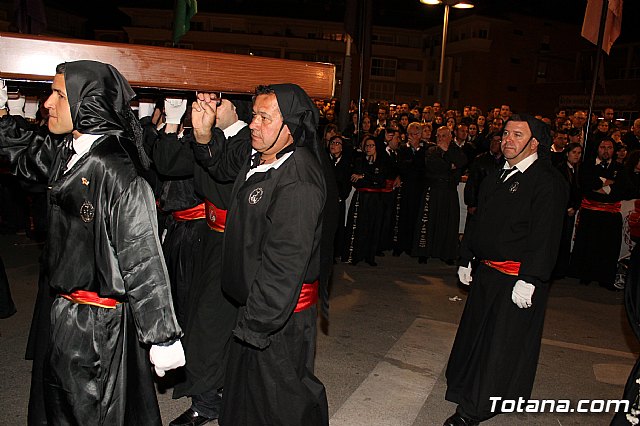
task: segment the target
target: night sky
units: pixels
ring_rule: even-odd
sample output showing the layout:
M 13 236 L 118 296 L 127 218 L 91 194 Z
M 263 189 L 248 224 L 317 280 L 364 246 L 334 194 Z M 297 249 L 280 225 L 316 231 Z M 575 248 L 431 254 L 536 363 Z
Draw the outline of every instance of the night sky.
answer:
M 339 22 L 343 21 L 347 0 L 282 0 L 266 1 L 244 0 L 201 0 L 197 3 L 200 12 L 237 13 L 241 11 L 247 14 L 292 17 L 307 19 L 314 19 L 321 15 L 326 20 Z M 452 9 L 451 19 L 473 13 L 497 17 L 510 12 L 516 12 L 543 17 L 554 20 L 581 25 L 587 0 L 475 0 L 476 8 L 470 11 Z M 89 17 L 91 28 L 118 28 L 127 24 L 127 17 L 117 10 L 118 5 L 164 9 L 173 9 L 174 0 L 126 0 L 95 2 L 88 2 L 84 0 L 47 0 L 43 2 L 57 8 L 65 8 L 74 13 Z M 374 25 L 399 26 L 416 29 L 438 25 L 442 22 L 443 6 L 425 6 L 417 0 L 372 0 Z M 640 0 L 624 0 L 622 34 L 617 43 L 640 41 Z M 91 10 L 98 7 L 98 14 Z

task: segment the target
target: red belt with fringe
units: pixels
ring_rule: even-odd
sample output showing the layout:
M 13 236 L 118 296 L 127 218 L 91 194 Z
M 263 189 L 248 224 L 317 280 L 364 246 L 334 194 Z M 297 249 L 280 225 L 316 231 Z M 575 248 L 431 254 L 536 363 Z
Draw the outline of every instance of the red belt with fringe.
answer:
M 205 212 L 205 207 L 204 202 L 200 204 L 188 209 L 172 212 L 173 218 L 178 221 L 187 221 L 199 219 L 202 219 L 206 217 Z
M 309 308 L 317 304 L 318 298 L 318 289 L 319 283 L 316 279 L 316 281 L 312 283 L 304 283 L 302 287 L 298 302 L 293 312 L 299 312 Z
M 224 210 L 217 207 L 209 200 L 205 199 L 206 217 L 207 222 L 210 228 L 217 232 L 224 232 L 226 222 L 227 210 Z
M 602 211 L 612 213 L 619 213 L 621 210 L 621 202 L 608 203 L 604 202 L 600 202 L 589 200 L 583 197 L 580 207 L 585 209 L 598 211 Z
M 75 303 L 92 305 L 104 308 L 115 309 L 117 305 L 122 303 L 114 299 L 101 297 L 95 292 L 88 291 L 84 290 L 77 290 L 69 294 L 60 294 L 60 296 L 66 299 Z
M 505 274 L 514 276 L 518 275 L 521 264 L 520 262 L 512 261 L 497 261 L 483 260 L 482 263 Z

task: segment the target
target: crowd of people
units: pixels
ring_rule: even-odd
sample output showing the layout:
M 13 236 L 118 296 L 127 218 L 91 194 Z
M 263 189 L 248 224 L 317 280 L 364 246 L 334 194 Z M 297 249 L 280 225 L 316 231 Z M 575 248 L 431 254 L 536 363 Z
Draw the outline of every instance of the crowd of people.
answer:
M 0 109 L 0 153 L 6 157 L 6 169 L 36 189 L 49 187 L 48 201 L 38 214 L 47 214 L 34 237 L 45 242 L 27 358 L 34 360 L 28 424 L 161 424 L 151 371 L 166 377 L 174 387 L 174 398 L 189 397 L 192 405 L 170 425 L 201 425 L 218 418 L 221 425 L 329 425 L 325 387 L 314 374 L 317 305 L 326 310 L 332 262 L 377 266 L 376 257 L 410 255 L 423 265 L 432 257 L 457 266 L 460 285 L 473 283 L 447 368 L 447 398 L 459 407 L 444 425 L 474 425 L 497 414 L 488 411 L 488 395 L 527 396 L 533 387 L 550 279 L 571 276 L 587 286 L 591 280 L 613 289 L 622 232 L 621 201 L 640 197 L 640 118 L 627 133 L 618 128 L 611 107 L 592 119 L 594 131 L 586 130 L 586 111 L 558 111 L 555 118 L 515 113 L 505 104 L 484 114 L 476 105 L 446 112 L 439 101 L 430 106 L 382 103 L 353 110 L 344 129 L 337 126 L 334 102 L 312 101 L 297 84 L 260 85 L 252 98 L 198 93 L 189 108 L 188 99 L 139 100 L 133 109 L 135 93 L 123 76 L 110 65 L 92 61 L 75 61 L 58 65 L 50 94 L 36 118 L 24 118 L 25 104 Z M 495 350 L 495 344 L 513 344 L 508 363 Z M 460 218 L 459 186 L 463 184 L 467 217 Z M 9 203 L 22 192 L 1 183 Z M 0 215 L 6 230 L 18 229 L 4 210 Z M 11 315 L 16 309 L 6 302 L 0 317 Z M 487 373 L 503 378 L 493 383 L 481 379 Z M 496 324 L 509 324 L 496 333 Z
M 477 106 L 468 106 L 461 110 L 444 110 L 438 101 L 431 106 L 381 103 L 357 110 L 353 103 L 349 122 L 341 131 L 335 121 L 335 103 L 318 101 L 317 105 L 324 114 L 324 142 L 330 158 L 334 161 L 338 186 L 342 189 L 340 199 L 343 204 L 350 196 L 345 228 L 341 227 L 336 235 L 335 248 L 342 261 L 355 264 L 362 260 L 375 267 L 375 257 L 405 252 L 424 264 L 432 256 L 453 265 L 458 256 L 459 229 L 465 229 L 459 223 L 458 184 L 464 184 L 465 222 L 476 213 L 480 184 L 487 176 L 495 175 L 505 162 L 501 147 L 504 125 L 514 113 L 508 104 L 493 108 L 485 115 Z M 621 200 L 637 198 L 640 148 L 640 119 L 636 119 L 629 130 L 621 128 L 612 108 L 604 108 L 600 114 L 593 114 L 590 130 L 586 129 L 587 111 L 578 110 L 569 115 L 566 110 L 558 110 L 553 118 L 540 115 L 535 117 L 548 126 L 552 139 L 549 158 L 570 184 L 571 191 L 554 278 L 577 277 L 584 286 L 593 280 L 615 291 L 614 282 L 622 235 L 622 219 L 619 213 Z M 576 217 L 579 211 L 584 218 L 576 229 Z

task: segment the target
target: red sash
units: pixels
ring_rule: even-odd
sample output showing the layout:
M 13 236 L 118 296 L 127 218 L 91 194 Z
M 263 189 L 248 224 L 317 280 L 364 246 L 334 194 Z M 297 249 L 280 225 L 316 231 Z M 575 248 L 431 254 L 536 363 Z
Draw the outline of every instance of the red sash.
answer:
M 387 188 L 357 188 L 357 191 L 360 192 L 377 193 L 379 193 L 390 192 L 385 189 Z
M 206 218 L 208 224 L 211 229 L 217 232 L 224 232 L 225 228 L 226 220 L 227 210 L 223 210 L 216 207 L 213 203 L 206 199 L 205 198 Z
M 299 312 L 309 308 L 317 304 L 318 298 L 318 289 L 319 283 L 316 279 L 316 281 L 312 283 L 304 283 L 302 287 L 298 302 L 293 312 Z
M 173 218 L 178 221 L 187 221 L 205 218 L 205 207 L 204 202 L 200 204 L 188 209 L 172 212 Z
M 60 296 L 75 303 L 92 305 L 104 308 L 115 309 L 116 305 L 122 303 L 114 299 L 108 298 L 104 298 L 100 297 L 97 293 L 89 291 L 81 290 L 77 290 L 69 294 L 61 294 Z
M 589 200 L 583 197 L 581 204 L 581 208 L 598 211 L 602 211 L 612 213 L 619 213 L 621 210 L 621 202 L 608 203 L 604 202 L 600 202 Z
M 386 180 L 385 181 L 385 187 L 383 191 L 384 192 L 393 192 L 393 185 L 395 181 L 395 179 L 388 179 Z
M 520 262 L 512 261 L 497 261 L 483 260 L 482 263 L 505 274 L 514 276 L 518 275 L 521 264 Z

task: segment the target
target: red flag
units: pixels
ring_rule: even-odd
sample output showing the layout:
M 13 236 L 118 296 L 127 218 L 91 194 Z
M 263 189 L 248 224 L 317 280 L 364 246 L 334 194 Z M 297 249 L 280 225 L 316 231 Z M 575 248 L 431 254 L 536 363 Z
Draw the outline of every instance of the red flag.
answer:
M 608 0 L 607 13 L 602 48 L 608 55 L 613 44 L 620 34 L 621 30 L 623 0 Z M 597 45 L 602 7 L 602 2 L 607 0 L 588 0 L 583 23 L 581 35 L 592 43 Z

